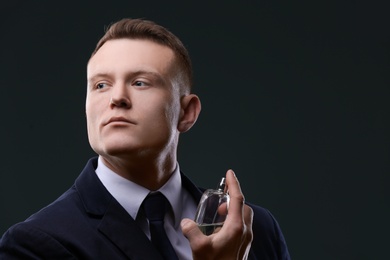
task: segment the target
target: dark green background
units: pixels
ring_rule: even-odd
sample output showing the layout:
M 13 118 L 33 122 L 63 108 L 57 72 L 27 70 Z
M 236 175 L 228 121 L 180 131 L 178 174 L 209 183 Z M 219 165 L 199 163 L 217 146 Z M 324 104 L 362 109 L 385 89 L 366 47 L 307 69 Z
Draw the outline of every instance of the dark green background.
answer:
M 161 23 L 180 37 L 192 55 L 195 72 L 195 90 L 202 100 L 203 109 L 199 120 L 193 129 L 182 136 L 179 157 L 182 170 L 201 186 L 214 187 L 229 167 L 235 169 L 247 200 L 269 208 L 280 222 L 293 259 L 381 259 L 388 257 L 390 145 L 389 24 L 389 1 L 217 1 L 211 2 L 161 1 L 18 1 L 1 5 L 0 31 L 1 71 L 1 115 L 0 232 L 51 202 L 71 185 L 93 153 L 87 141 L 84 111 L 86 80 L 86 63 L 98 39 L 102 36 L 105 26 L 123 17 L 146 18 Z

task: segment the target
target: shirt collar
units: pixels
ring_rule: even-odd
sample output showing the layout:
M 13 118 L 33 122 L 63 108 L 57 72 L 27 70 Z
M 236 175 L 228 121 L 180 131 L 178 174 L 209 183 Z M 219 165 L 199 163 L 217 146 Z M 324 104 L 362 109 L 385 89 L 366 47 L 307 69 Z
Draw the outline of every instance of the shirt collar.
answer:
M 147 189 L 115 173 L 105 165 L 99 155 L 98 165 L 96 171 L 98 177 L 109 192 L 130 215 L 135 220 L 140 207 L 143 201 L 150 191 Z M 181 178 L 179 165 L 178 162 L 170 178 L 159 190 L 168 200 L 171 204 L 174 216 L 174 222 L 181 219 L 182 205 L 180 202 L 180 196 L 182 188 Z

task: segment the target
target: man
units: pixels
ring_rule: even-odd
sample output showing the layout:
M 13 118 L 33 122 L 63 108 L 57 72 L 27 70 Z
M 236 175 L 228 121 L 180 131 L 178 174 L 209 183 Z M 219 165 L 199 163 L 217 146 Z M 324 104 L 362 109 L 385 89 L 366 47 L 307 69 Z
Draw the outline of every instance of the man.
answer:
M 231 169 L 226 174 L 226 185 L 230 196 L 229 213 L 222 228 L 209 236 L 204 235 L 193 220 L 202 192 L 180 171 L 177 161 L 177 148 L 180 134 L 190 129 L 196 121 L 201 109 L 200 99 L 191 92 L 192 74 L 191 62 L 187 51 L 179 39 L 166 29 L 150 21 L 135 19 L 124 19 L 111 26 L 99 42 L 87 65 L 87 85 L 86 112 L 89 143 L 98 156 L 90 160 L 72 187 L 54 202 L 26 220 L 10 228 L 3 236 L 0 242 L 0 259 L 162 259 L 172 246 L 171 259 L 289 259 L 289 254 L 281 231 L 276 221 L 268 211 L 260 207 L 246 204 L 237 179 Z M 146 205 L 147 198 L 163 194 L 163 205 L 169 202 L 164 219 L 164 235 L 169 244 L 162 246 L 156 239 L 154 221 L 148 214 L 148 208 L 156 209 L 158 204 L 151 207 Z

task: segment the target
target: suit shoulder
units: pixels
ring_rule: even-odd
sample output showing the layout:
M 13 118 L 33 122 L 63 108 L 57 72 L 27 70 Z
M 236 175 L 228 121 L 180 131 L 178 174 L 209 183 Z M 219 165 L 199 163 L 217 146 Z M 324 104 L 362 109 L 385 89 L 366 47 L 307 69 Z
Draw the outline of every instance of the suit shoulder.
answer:
M 26 221 L 30 221 L 41 218 L 45 219 L 45 222 L 54 217 L 54 216 L 58 217 L 70 215 L 76 208 L 81 206 L 81 202 L 77 193 L 74 186 L 72 187 L 51 203 L 41 209 L 29 217 Z
M 247 203 L 247 205 L 251 207 L 253 211 L 254 215 L 254 223 L 259 223 L 264 228 L 268 228 L 272 227 L 273 229 L 274 224 L 276 221 L 275 217 L 273 215 L 268 209 L 251 203 Z
M 30 216 L 24 221 L 15 225 L 9 229 L 15 232 L 21 232 L 27 230 L 40 230 L 49 234 L 52 233 L 61 231 L 63 229 L 68 228 L 69 225 L 63 225 L 66 223 L 72 223 L 72 219 L 78 219 L 82 213 L 82 203 L 79 198 L 77 193 L 73 187 L 72 187 L 64 193 L 58 198 L 54 201 L 41 209 Z
M 285 239 L 282 231 L 277 220 L 269 210 L 260 206 L 249 203 L 246 204 L 252 208 L 254 214 L 252 228 L 254 236 L 252 247 L 253 251 L 257 255 L 262 256 L 258 259 L 290 259 L 289 253 Z
M 27 222 L 21 222 L 8 229 L 0 239 L 0 259 L 22 259 L 39 258 L 44 256 L 50 259 L 75 259 L 69 251 L 57 240 L 49 234 Z

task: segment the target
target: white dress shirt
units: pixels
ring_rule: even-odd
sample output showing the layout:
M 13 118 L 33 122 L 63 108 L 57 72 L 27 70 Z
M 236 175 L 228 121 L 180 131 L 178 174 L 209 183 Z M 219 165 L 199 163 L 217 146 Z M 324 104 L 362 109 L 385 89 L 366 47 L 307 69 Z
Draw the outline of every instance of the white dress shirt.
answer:
M 158 190 L 168 199 L 174 212 L 169 212 L 165 217 L 164 224 L 168 237 L 171 243 L 174 248 L 179 259 L 192 259 L 192 252 L 188 241 L 183 235 L 180 227 L 180 223 L 183 218 L 187 218 L 194 219 L 197 207 L 195 202 L 187 190 L 183 189 L 181 179 L 179 164 L 178 163 L 172 175 L 165 185 Z M 129 214 L 132 218 L 136 220 L 150 240 L 150 232 L 146 217 L 139 210 L 143 201 L 150 191 L 143 187 L 120 176 L 108 168 L 99 157 L 96 173 L 99 179 L 110 193 Z

